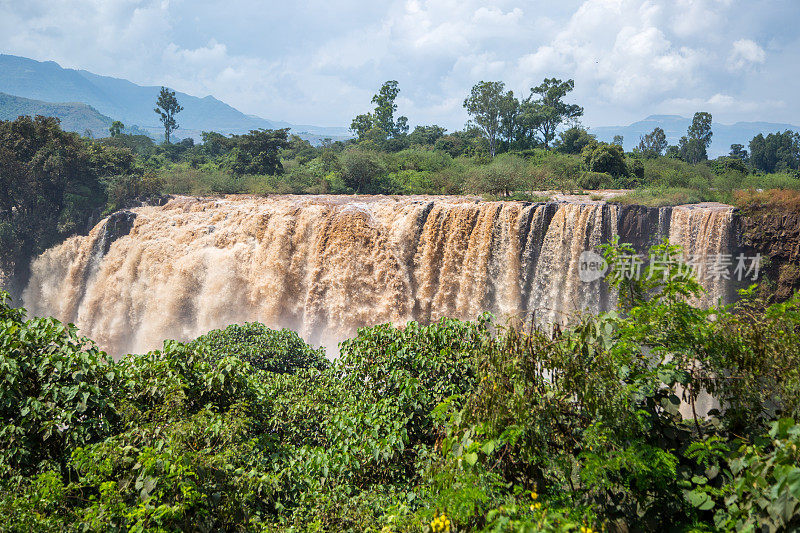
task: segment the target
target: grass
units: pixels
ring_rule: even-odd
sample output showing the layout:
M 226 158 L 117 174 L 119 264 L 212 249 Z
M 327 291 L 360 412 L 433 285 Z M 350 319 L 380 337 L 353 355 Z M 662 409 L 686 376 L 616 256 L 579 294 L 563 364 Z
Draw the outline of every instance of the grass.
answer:
M 504 154 L 490 161 L 464 156 L 454 158 L 440 151 L 408 149 L 395 153 L 376 153 L 386 171 L 374 181 L 372 188 L 387 194 L 478 194 L 489 200 L 512 200 L 530 202 L 541 202 L 550 199 L 528 191 L 556 190 L 573 192 L 580 189 L 581 161 L 579 156 L 536 149 L 524 152 Z M 644 177 L 639 188 L 607 200 L 611 203 L 657 207 L 712 201 L 731 204 L 744 208 L 769 205 L 789 209 L 798 209 L 799 204 L 793 191 L 800 191 L 800 174 L 793 172 L 769 174 L 749 174 L 733 169 L 720 170 L 709 163 L 693 165 L 673 158 L 644 159 Z M 303 163 L 294 159 L 283 159 L 284 174 L 277 176 L 235 176 L 216 163 L 205 163 L 194 169 L 186 162 L 168 164 L 157 171 L 165 193 L 203 196 L 227 194 L 311 194 L 352 193 L 342 179 L 340 169 L 334 164 L 324 165 L 319 158 Z M 589 190 L 591 200 L 600 200 L 599 196 Z
M 745 211 L 765 211 L 776 210 L 790 212 L 800 212 L 800 190 L 794 189 L 780 189 L 758 190 L 747 190 L 737 191 L 734 195 L 734 205 Z
M 645 188 L 633 190 L 631 192 L 608 199 L 609 203 L 624 205 L 641 205 L 649 207 L 657 207 L 672 206 L 704 202 L 709 201 L 721 201 L 720 195 L 710 191 L 702 191 L 695 189 L 684 187 L 658 187 L 656 188 Z
M 745 189 L 785 189 L 800 190 L 800 174 L 780 173 L 772 174 L 751 174 L 746 176 L 740 184 L 740 188 Z
M 551 200 L 550 196 L 524 192 L 515 192 L 507 196 L 488 194 L 481 195 L 486 201 L 515 201 L 535 203 L 543 203 Z

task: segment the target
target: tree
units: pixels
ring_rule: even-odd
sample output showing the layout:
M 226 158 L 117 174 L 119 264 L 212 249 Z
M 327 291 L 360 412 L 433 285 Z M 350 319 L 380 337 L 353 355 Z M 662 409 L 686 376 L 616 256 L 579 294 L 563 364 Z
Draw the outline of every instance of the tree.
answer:
M 233 171 L 239 175 L 247 174 L 270 175 L 283 174 L 283 168 L 280 158 L 280 150 L 289 147 L 288 135 L 289 127 L 284 129 L 272 130 L 265 129 L 251 130 L 248 134 L 232 136 L 231 140 L 234 144 L 234 157 L 232 165 Z
M 800 166 L 800 134 L 788 130 L 782 133 L 772 133 L 764 137 L 763 133 L 753 138 L 749 144 L 750 152 L 750 164 L 757 170 L 764 172 L 771 172 L 791 170 L 797 170 Z
M 688 135 L 689 139 L 697 140 L 701 142 L 706 149 L 710 145 L 713 134 L 712 127 L 712 115 L 706 112 L 696 112 L 691 125 L 688 130 Z
M 478 126 L 488 141 L 491 156 L 494 157 L 496 150 L 496 141 L 501 126 L 502 100 L 504 96 L 504 83 L 499 81 L 493 82 L 481 81 L 473 87 L 469 96 L 464 102 L 463 106 L 472 118 L 473 122 Z
M 395 101 L 399 93 L 398 82 L 393 79 L 384 83 L 378 93 L 374 95 L 371 101 L 377 107 L 370 113 L 357 115 L 351 123 L 350 130 L 358 137 L 359 141 L 372 140 L 380 143 L 390 138 L 399 138 L 408 133 L 408 119 L 403 115 L 394 120 L 394 114 L 397 109 Z
M 351 122 L 350 130 L 362 141 L 365 135 L 373 126 L 373 117 L 371 113 L 357 115 Z
M 467 141 L 462 136 L 454 134 L 444 135 L 435 142 L 434 149 L 446 152 L 454 158 L 464 154 L 468 147 Z
M 533 148 L 539 145 L 540 141 L 537 137 L 539 123 L 538 106 L 529 98 L 525 98 L 520 101 L 517 121 L 516 142 L 517 146 L 524 148 Z
M 217 157 L 228 153 L 235 146 L 235 141 L 217 132 L 211 131 L 207 132 L 205 131 L 201 133 L 202 143 L 202 151 L 210 157 Z
M 533 128 L 541 134 L 545 149 L 549 148 L 550 142 L 554 139 L 558 127 L 563 123 L 569 120 L 575 119 L 583 115 L 583 108 L 575 104 L 567 104 L 563 102 L 563 98 L 574 89 L 574 80 L 563 81 L 555 78 L 546 78 L 541 85 L 531 88 L 531 94 L 528 99 L 533 105 L 532 110 Z
M 378 154 L 374 151 L 361 149 L 352 149 L 342 153 L 340 160 L 342 171 L 342 178 L 346 185 L 357 192 L 361 193 L 370 191 L 374 181 L 383 174 L 385 173 L 385 168 Z
M 116 120 L 111 123 L 109 130 L 111 137 L 116 137 L 120 135 L 125 126 L 121 121 Z
M 175 118 L 175 115 L 184 109 L 179 104 L 174 91 L 171 91 L 162 86 L 154 109 L 154 113 L 158 114 L 165 130 L 165 142 L 169 145 L 172 132 L 179 128 Z
M 447 130 L 444 128 L 437 125 L 426 126 L 420 125 L 415 127 L 414 131 L 409 134 L 408 139 L 410 144 L 427 145 L 434 145 L 438 139 L 444 136 Z
M 579 126 L 574 126 L 559 133 L 559 139 L 555 141 L 554 148 L 560 152 L 570 154 L 579 154 L 588 145 L 596 142 L 595 136 L 588 133 L 586 129 Z
M 640 141 L 637 150 L 646 158 L 654 158 L 663 154 L 666 150 L 668 146 L 667 139 L 664 130 L 657 126 L 652 132 L 640 137 Z
M 586 170 L 599 173 L 606 173 L 615 177 L 624 177 L 628 175 L 628 168 L 625 162 L 625 155 L 622 147 L 616 144 L 598 143 L 595 146 L 589 145 L 581 152 Z
M 624 142 L 624 137 L 621 135 L 614 135 L 612 143 L 616 145 L 623 146 Z
M 519 127 L 519 115 L 520 103 L 518 99 L 514 97 L 513 91 L 509 91 L 500 98 L 501 134 L 510 148 L 513 143 Z
M 498 156 L 488 164 L 474 167 L 468 174 L 466 186 L 469 191 L 476 193 L 486 193 L 496 195 L 509 196 L 512 192 L 524 188 L 528 174 L 528 168 L 525 160 L 518 156 L 511 154 L 503 154 Z
M 373 115 L 373 122 L 376 127 L 386 132 L 389 137 L 396 137 L 408 133 L 407 117 L 399 116 L 395 122 L 394 118 L 394 114 L 397 109 L 395 100 L 399 94 L 398 82 L 393 79 L 384 83 L 377 94 L 373 96 L 371 102 L 376 105 Z
M 706 146 L 699 139 L 695 139 L 684 136 L 679 140 L 678 151 L 680 159 L 689 163 L 695 164 L 708 159 L 707 156 Z
M 133 159 L 129 150 L 111 148 L 86 142 L 76 134 L 63 131 L 57 118 L 38 116 L 22 116 L 13 121 L 0 121 L 0 270 L 11 276 L 12 286 L 24 283 L 32 258 L 79 228 L 84 227 L 93 210 L 101 206 L 105 200 L 103 186 L 99 179 L 100 172 L 119 174 L 127 171 Z
M 679 142 L 679 147 L 682 159 L 690 163 L 697 163 L 708 159 L 707 150 L 711 143 L 711 139 L 713 135 L 712 126 L 712 115 L 706 112 L 698 112 L 694 115 L 692 123 L 688 129 L 687 136 L 683 137 Z
M 748 161 L 748 151 L 744 149 L 744 145 L 740 144 L 732 144 L 730 147 L 730 157 L 732 157 L 744 161 Z

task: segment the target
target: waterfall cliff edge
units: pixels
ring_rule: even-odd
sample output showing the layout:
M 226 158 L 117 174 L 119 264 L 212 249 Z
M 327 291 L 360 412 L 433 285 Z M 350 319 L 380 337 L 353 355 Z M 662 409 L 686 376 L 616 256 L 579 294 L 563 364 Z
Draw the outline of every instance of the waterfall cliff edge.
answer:
M 581 255 L 617 235 L 641 252 L 665 237 L 698 258 L 732 254 L 732 207 L 713 204 L 659 208 L 613 205 L 601 201 L 532 203 L 479 201 L 469 197 L 338 197 L 288 196 L 272 198 L 174 198 L 162 206 L 149 206 L 118 212 L 98 223 L 88 235 L 71 238 L 35 259 L 23 302 L 33 315 L 52 315 L 76 326 L 112 354 L 136 353 L 160 347 L 163 338 L 186 340 L 227 324 L 255 321 L 296 330 L 312 343 L 331 347 L 361 326 L 385 322 L 430 321 L 444 316 L 471 320 L 483 311 L 545 323 L 563 320 L 578 311 L 598 312 L 615 305 L 603 280 L 582 281 L 578 271 Z M 724 278 L 705 281 L 707 303 L 730 299 L 734 285 Z

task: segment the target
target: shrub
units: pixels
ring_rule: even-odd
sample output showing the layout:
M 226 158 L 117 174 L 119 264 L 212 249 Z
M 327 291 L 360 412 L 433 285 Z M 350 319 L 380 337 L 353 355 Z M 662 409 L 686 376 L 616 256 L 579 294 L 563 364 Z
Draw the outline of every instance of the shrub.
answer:
M 580 154 L 585 147 L 596 142 L 595 136 L 590 134 L 583 128 L 575 126 L 568 129 L 560 133 L 558 138 L 554 144 L 554 148 L 558 151 L 568 154 Z
M 524 159 L 511 154 L 501 154 L 493 159 L 489 164 L 472 168 L 468 174 L 466 186 L 470 192 L 478 193 L 501 194 L 507 196 L 513 191 L 523 188 L 527 180 L 527 166 Z
M 364 149 L 349 149 L 341 154 L 340 161 L 342 168 L 342 178 L 346 186 L 360 193 L 373 192 L 374 182 L 385 173 L 385 166 L 379 155 L 375 151 Z
M 76 447 L 99 441 L 113 433 L 117 428 L 120 417 L 116 398 L 109 391 L 117 376 L 113 362 L 90 341 L 78 335 L 74 326 L 64 325 L 52 318 L 37 318 L 26 321 L 23 311 L 9 308 L 7 302 L 8 294 L 0 290 L 0 370 L 4 384 L 0 389 L 0 477 L 33 475 L 37 472 L 56 471 L 66 475 L 71 451 Z
M 188 346 L 207 349 L 215 358 L 236 357 L 251 364 L 255 368 L 277 373 L 293 373 L 300 369 L 315 368 L 321 370 L 327 368 L 329 364 L 322 349 L 314 349 L 303 341 L 295 332 L 285 329 L 273 330 L 260 323 L 247 323 L 243 325 L 231 325 L 224 329 L 212 331 L 192 341 Z
M 614 177 L 607 173 L 597 172 L 585 172 L 581 174 L 577 184 L 581 189 L 591 190 L 606 189 L 611 187 L 614 182 Z
M 97 363 L 93 346 L 50 319 L 24 322 L 24 312 L 0 302 L 0 344 L 3 366 L 0 507 L 9 530 L 260 530 L 527 531 L 796 529 L 800 515 L 800 470 L 797 466 L 800 427 L 786 417 L 800 417 L 800 297 L 768 308 L 747 290 L 738 308 L 699 309 L 691 303 L 703 289 L 677 262 L 679 248 L 663 242 L 650 251 L 664 263 L 645 265 L 640 278 L 625 277 L 620 260 L 634 249 L 614 241 L 603 248 L 611 270 L 608 280 L 621 305 L 616 312 L 574 317 L 570 324 L 547 331 L 515 323 L 499 326 L 483 315 L 476 323 L 445 319 L 429 325 L 367 327 L 340 345 L 341 357 L 330 364 L 293 334 L 250 323 L 212 332 L 187 345 L 166 340 L 163 350 Z M 706 419 L 679 413 L 681 402 L 693 410 L 700 392 L 709 391 L 726 406 L 725 412 L 711 411 Z M 75 416 L 67 429 L 42 441 L 41 431 L 72 410 L 93 416 Z
M 452 165 L 453 160 L 451 156 L 445 152 L 436 150 L 407 149 L 397 153 L 390 159 L 389 170 L 396 171 L 404 170 L 421 171 L 439 171 Z

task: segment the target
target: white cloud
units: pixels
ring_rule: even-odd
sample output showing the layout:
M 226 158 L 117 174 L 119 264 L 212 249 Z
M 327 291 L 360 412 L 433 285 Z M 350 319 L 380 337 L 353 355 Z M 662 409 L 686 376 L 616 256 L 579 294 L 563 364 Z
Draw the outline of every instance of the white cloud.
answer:
M 755 41 L 748 39 L 739 39 L 733 43 L 731 52 L 728 61 L 729 68 L 734 71 L 746 69 L 758 64 L 763 64 L 766 59 L 766 52 Z
M 680 86 L 689 87 L 694 86 L 697 71 L 707 59 L 699 47 L 677 46 L 658 25 L 664 17 L 664 8 L 653 3 L 630 0 L 586 0 L 574 14 L 564 29 L 550 42 L 542 45 L 534 52 L 522 57 L 518 66 L 532 76 L 543 76 L 555 69 L 562 75 L 575 78 L 577 87 L 589 87 L 610 103 L 637 104 L 674 90 Z
M 800 3 L 760 1 L 750 17 L 738 0 L 588 0 L 532 4 L 515 0 L 391 0 L 367 5 L 356 0 L 324 1 L 263 5 L 255 0 L 229 0 L 224 9 L 209 0 L 191 2 L 158 0 L 0 0 L 0 52 L 26 56 L 154 85 L 163 84 L 200 96 L 211 94 L 244 111 L 275 119 L 326 125 L 346 125 L 355 113 L 367 111 L 371 95 L 386 79 L 398 79 L 401 88 L 400 111 L 413 122 L 439 122 L 452 130 L 461 126 L 466 118 L 461 103 L 472 85 L 482 79 L 502 80 L 516 93 L 525 93 L 545 77 L 575 78 L 576 87 L 572 100 L 586 107 L 586 124 L 618 123 L 638 119 L 653 112 L 681 112 L 705 105 L 734 120 L 764 118 L 755 114 L 772 108 L 765 103 L 789 101 L 800 89 L 796 68 L 800 47 L 795 29 L 800 21 Z M 791 119 L 783 106 L 780 119 L 800 122 L 800 110 Z M 763 45 L 745 36 L 771 36 Z M 773 83 L 758 83 L 753 69 Z

